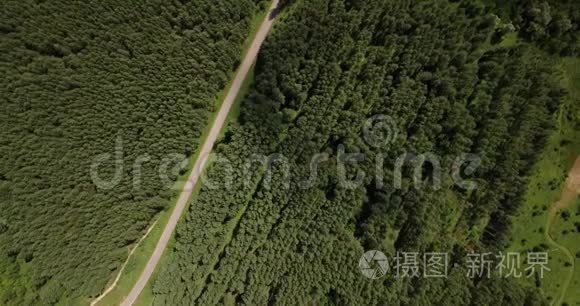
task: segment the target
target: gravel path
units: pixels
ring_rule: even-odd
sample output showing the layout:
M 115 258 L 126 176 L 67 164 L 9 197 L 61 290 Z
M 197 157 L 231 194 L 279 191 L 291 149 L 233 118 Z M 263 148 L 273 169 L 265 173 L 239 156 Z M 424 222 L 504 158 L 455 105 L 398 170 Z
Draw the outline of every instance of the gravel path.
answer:
M 222 104 L 218 114 L 202 147 L 198 158 L 195 163 L 193 170 L 185 185 L 181 193 L 174 209 L 165 227 L 152 255 L 138 280 L 122 304 L 124 306 L 130 306 L 134 303 L 147 284 L 159 261 L 191 196 L 194 187 L 199 179 L 205 163 L 223 126 L 232 105 L 254 61 L 263 42 L 273 23 L 276 10 L 279 0 L 273 0 L 269 13 L 264 19 L 244 59 L 239 68 L 231 87 L 228 92 Z

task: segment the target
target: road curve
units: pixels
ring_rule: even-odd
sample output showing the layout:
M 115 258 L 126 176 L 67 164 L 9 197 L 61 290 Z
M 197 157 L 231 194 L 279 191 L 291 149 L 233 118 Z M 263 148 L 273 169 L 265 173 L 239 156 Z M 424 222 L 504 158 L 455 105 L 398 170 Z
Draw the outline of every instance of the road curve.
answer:
M 211 129 L 201 149 L 199 156 L 195 162 L 193 170 L 186 183 L 180 195 L 173 211 L 151 256 L 138 280 L 122 304 L 124 306 L 132 306 L 148 282 L 160 259 L 191 196 L 194 187 L 199 179 L 207 159 L 222 128 L 232 105 L 250 69 L 267 34 L 272 26 L 279 0 L 273 0 L 269 11 L 262 23 L 251 45 L 236 74 L 232 84 L 223 102 Z

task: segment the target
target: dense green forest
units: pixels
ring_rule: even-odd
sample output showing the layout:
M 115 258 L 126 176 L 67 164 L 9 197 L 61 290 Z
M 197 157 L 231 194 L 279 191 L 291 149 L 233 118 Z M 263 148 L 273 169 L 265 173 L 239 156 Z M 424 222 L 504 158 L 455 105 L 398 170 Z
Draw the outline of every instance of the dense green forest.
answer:
M 252 17 L 265 2 L 256 0 L 193 1 L 63 1 L 7 0 L 0 3 L 0 192 L 0 305 L 24 305 L 83 304 L 100 293 L 127 256 L 129 246 L 140 237 L 155 215 L 167 205 L 171 191 L 167 186 L 177 174 L 173 172 L 167 183 L 158 176 L 161 159 L 169 154 L 193 155 L 198 145 L 197 140 L 215 106 L 216 95 L 225 85 L 239 60 Z M 92 162 L 103 153 L 112 155 L 98 168 L 101 179 L 112 179 L 118 168 L 120 181 L 106 190 L 96 186 L 90 176 Z M 136 160 L 142 164 L 140 175 L 134 169 Z
M 524 201 L 529 174 L 554 126 L 556 115 L 567 95 L 558 68 L 561 56 L 578 57 L 580 46 L 580 3 L 576 0 L 286 0 L 275 27 L 262 48 L 255 69 L 255 78 L 238 117 L 215 147 L 215 153 L 232 163 L 211 163 L 206 177 L 222 186 L 203 185 L 177 229 L 175 242 L 153 285 L 154 305 L 210 304 L 437 305 L 543 305 L 549 302 L 536 275 L 529 283 L 501 277 L 466 277 L 468 252 L 502 252 L 512 242 L 511 223 Z M 0 305 L 82 305 L 100 294 L 157 213 L 167 208 L 175 178 L 187 170 L 176 167 L 182 159 L 195 155 L 200 137 L 216 104 L 216 96 L 237 66 L 253 15 L 267 3 L 263 0 L 78 1 L 5 0 L 0 3 L 0 221 Z M 375 248 L 392 258 L 398 252 L 449 252 L 451 261 L 448 278 L 397 277 L 393 270 L 377 281 L 364 278 L 358 267 L 360 255 Z M 456 183 L 453 170 L 457 158 L 467 153 L 479 156 L 481 163 L 473 172 L 464 167 L 458 171 L 478 185 L 472 190 Z M 378 145 L 364 133 L 370 118 L 390 118 L 390 143 Z M 431 161 L 418 168 L 425 178 L 434 177 L 443 169 L 441 180 L 427 179 L 417 188 L 413 155 L 437 156 L 440 166 Z M 317 179 L 306 189 L 304 182 L 312 173 L 312 157 L 322 154 L 328 158 L 316 164 Z M 399 186 L 393 182 L 400 156 L 408 156 Z M 339 164 L 345 153 L 364 156 L 342 168 Z M 98 177 L 114 184 L 96 184 L 93 173 L 98 160 Z M 343 177 L 361 182 L 345 187 Z M 159 176 L 162 167 L 170 169 L 167 179 Z M 263 164 L 255 154 L 273 157 Z M 525 248 L 543 248 L 530 242 Z
M 494 33 L 494 37 L 502 36 L 511 31 L 517 30 L 520 37 L 526 41 L 535 43 L 535 45 L 550 53 L 565 56 L 576 56 L 580 51 L 580 38 L 578 33 L 580 21 L 580 11 L 578 8 L 578 1 L 574 0 L 513 0 L 509 1 L 501 0 L 482 0 L 486 5 L 480 4 L 479 9 L 483 11 L 493 12 L 502 18 L 502 20 L 508 20 L 510 25 L 506 24 L 497 28 Z
M 215 150 L 232 164 L 214 162 L 208 169 L 208 178 L 225 184 L 221 189 L 204 185 L 177 229 L 175 245 L 153 286 L 156 305 L 213 304 L 280 305 L 547 305 L 548 301 L 538 289 L 509 278 L 466 277 L 466 254 L 470 252 L 500 252 L 508 245 L 511 219 L 521 204 L 529 173 L 546 142 L 566 90 L 561 87 L 557 66 L 560 55 L 578 55 L 578 8 L 575 2 L 520 1 L 508 3 L 497 1 L 324 0 L 288 1 L 280 20 L 263 47 L 257 63 L 254 84 L 242 107 L 238 124 L 232 125 Z M 364 154 L 364 158 L 345 167 L 349 179 L 361 172 L 375 174 L 377 159 L 385 178 L 392 178 L 397 158 L 403 154 L 431 153 L 440 157 L 441 169 L 452 169 L 455 158 L 466 152 L 478 155 L 482 163 L 470 177 L 478 183 L 475 190 L 465 190 L 453 182 L 449 171 L 444 173 L 439 187 L 427 184 L 421 190 L 414 187 L 412 166 L 405 169 L 400 189 L 389 182 L 380 185 L 374 175 L 366 175 L 355 189 L 341 185 L 337 161 L 340 151 Z M 451 256 L 449 278 L 399 278 L 391 271 L 381 280 L 370 281 L 359 272 L 358 258 L 370 248 L 380 250 L 392 257 L 397 252 L 449 252 Z M 399 134 L 386 146 L 374 146 L 363 136 L 364 123 L 378 114 L 391 117 Z M 304 188 L 301 181 L 311 173 L 311 157 L 326 152 L 328 160 L 318 164 L 318 178 L 312 188 Z M 250 172 L 245 163 L 257 154 L 287 158 L 289 174 L 282 163 L 254 163 Z M 434 173 L 434 164 L 426 163 L 421 170 L 428 176 Z

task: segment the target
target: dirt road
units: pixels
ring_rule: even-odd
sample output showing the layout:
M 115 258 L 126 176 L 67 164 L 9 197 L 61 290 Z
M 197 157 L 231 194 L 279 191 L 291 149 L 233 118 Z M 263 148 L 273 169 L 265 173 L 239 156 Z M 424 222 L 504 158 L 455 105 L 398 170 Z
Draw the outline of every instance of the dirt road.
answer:
M 153 253 L 140 277 L 122 304 L 124 306 L 129 306 L 133 304 L 147 284 L 159 261 L 190 198 L 195 185 L 199 179 L 207 158 L 210 153 L 226 119 L 230 109 L 240 89 L 242 84 L 250 69 L 266 36 L 272 25 L 279 0 L 273 0 L 268 14 L 264 19 L 248 51 L 235 76 L 235 78 L 223 102 L 211 129 L 202 147 L 198 158 L 195 163 L 193 170 L 186 183 L 179 197 L 175 207 L 165 227 Z
M 546 238 L 551 245 L 562 251 L 572 265 L 571 271 L 564 281 L 561 291 L 560 297 L 554 300 L 551 305 L 561 305 L 569 288 L 569 286 L 573 278 L 575 269 L 575 259 L 569 249 L 555 241 L 552 233 L 554 224 L 561 211 L 567 208 L 580 193 L 580 157 L 578 157 L 570 171 L 559 201 L 555 202 L 550 209 L 547 220 L 546 229 Z

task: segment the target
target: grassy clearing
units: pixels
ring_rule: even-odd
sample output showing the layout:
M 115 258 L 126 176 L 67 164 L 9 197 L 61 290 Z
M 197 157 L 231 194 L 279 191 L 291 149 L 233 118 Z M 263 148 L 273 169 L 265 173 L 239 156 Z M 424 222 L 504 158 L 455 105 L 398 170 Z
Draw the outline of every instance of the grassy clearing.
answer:
M 511 32 L 513 33 L 509 33 L 504 36 L 502 41 L 497 45 L 502 48 L 506 48 L 514 46 L 517 43 L 518 35 L 516 32 Z
M 549 299 L 557 302 L 562 294 L 563 282 L 572 271 L 572 267 L 567 256 L 557 247 L 547 239 L 546 229 L 549 208 L 555 202 L 559 200 L 564 183 L 569 170 L 580 153 L 580 136 L 577 125 L 580 120 L 580 59 L 566 58 L 562 60 L 563 84 L 569 90 L 570 94 L 558 115 L 556 128 L 533 171 L 529 182 L 527 195 L 519 214 L 514 218 L 512 241 L 509 251 L 525 252 L 534 248 L 545 249 L 549 252 L 550 260 L 549 268 L 551 269 L 540 282 L 540 288 Z M 579 205 L 577 200 L 569 209 L 571 217 L 566 221 L 559 216 L 554 223 L 552 231 L 555 243 L 564 247 L 574 254 L 580 250 L 580 233 L 574 228 L 574 222 L 580 222 Z M 570 305 L 580 305 L 580 291 L 576 289 L 580 283 L 580 271 L 575 271 L 573 280 L 565 294 L 563 301 Z M 533 286 L 536 285 L 534 279 L 521 279 Z M 579 258 L 575 258 L 576 267 L 580 266 Z M 567 234 L 563 234 L 564 230 L 568 230 Z
M 570 251 L 573 262 L 563 263 L 566 265 L 574 264 L 574 273 L 572 277 L 572 281 L 564 296 L 564 301 L 567 301 L 569 305 L 580 305 L 580 290 L 576 290 L 580 287 L 580 202 L 578 198 L 569 207 L 566 212 L 568 217 L 563 216 L 558 217 L 553 227 L 553 235 L 556 242 Z M 568 58 L 563 61 L 562 69 L 565 77 L 563 81 L 565 85 L 570 91 L 570 103 L 575 107 L 570 114 L 564 114 L 560 119 L 569 130 L 570 138 L 566 141 L 571 141 L 572 153 L 571 159 L 580 154 L 580 133 L 577 125 L 580 120 L 580 59 L 576 58 Z
M 568 265 L 575 263 L 572 280 L 566 293 L 565 292 L 564 300 L 570 305 L 580 305 L 580 292 L 576 289 L 580 287 L 580 235 L 579 231 L 580 227 L 580 200 L 577 200 L 573 203 L 572 203 L 567 211 L 571 214 L 567 221 L 559 215 L 553 227 L 552 233 L 555 241 L 567 249 L 571 254 L 573 262 L 567 260 L 561 264 L 564 265 Z M 564 267 L 565 268 L 570 269 L 570 267 Z
M 188 171 L 178 178 L 172 189 L 175 191 L 173 196 L 167 209 L 159 213 L 157 217 L 157 222 L 155 226 L 135 251 L 133 255 L 129 260 L 117 285 L 114 289 L 97 304 L 98 306 L 113 305 L 119 305 L 135 284 L 148 261 L 176 204 L 180 191 L 191 173 L 193 166 L 199 155 L 199 151 L 190 157 L 188 164 Z M 235 122 L 239 115 L 241 102 L 247 93 L 253 80 L 254 74 L 254 66 L 252 66 L 229 113 L 221 132 L 222 136 L 228 125 Z M 200 138 L 200 146 L 205 140 L 214 122 L 223 101 L 232 84 L 236 72 L 232 72 L 230 76 L 230 81 L 227 85 L 216 97 L 216 111 L 210 114 L 207 125 Z M 250 34 L 243 46 L 242 60 L 244 58 L 256 34 L 261 23 L 268 11 L 265 10 L 258 13 L 252 20 L 250 28 Z M 151 286 L 153 281 L 156 277 L 158 271 L 155 271 L 147 286 L 134 305 L 151 305 L 153 297 Z M 164 254 L 160 261 L 159 266 L 163 265 L 168 259 L 170 251 Z M 167 250 L 173 250 L 174 241 L 173 237 L 168 244 Z M 192 195 L 193 199 L 199 191 L 200 186 L 196 185 Z

